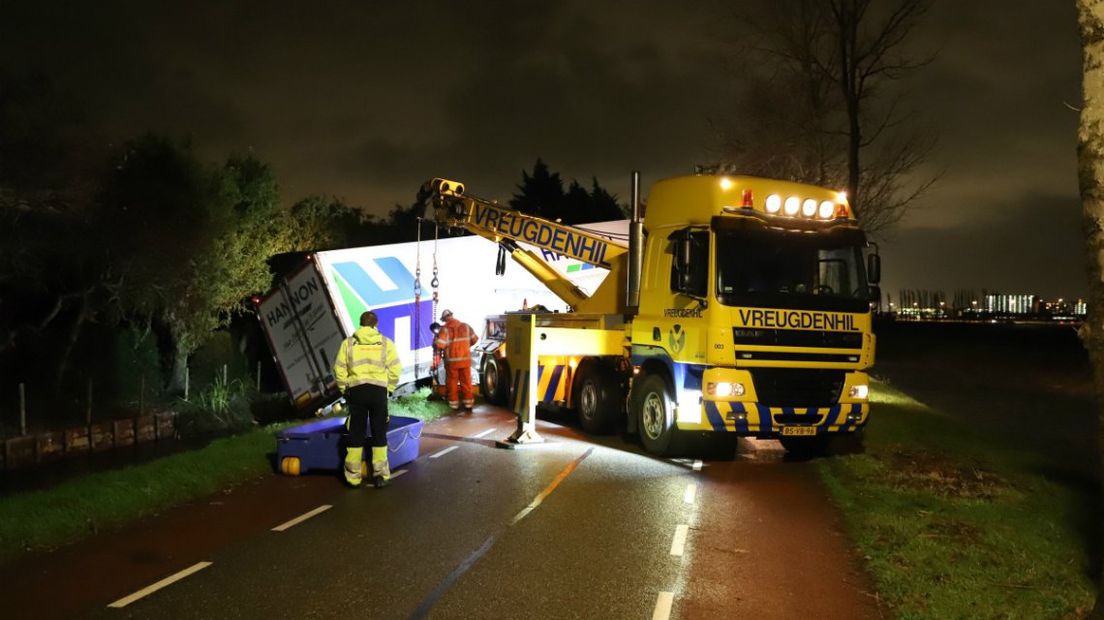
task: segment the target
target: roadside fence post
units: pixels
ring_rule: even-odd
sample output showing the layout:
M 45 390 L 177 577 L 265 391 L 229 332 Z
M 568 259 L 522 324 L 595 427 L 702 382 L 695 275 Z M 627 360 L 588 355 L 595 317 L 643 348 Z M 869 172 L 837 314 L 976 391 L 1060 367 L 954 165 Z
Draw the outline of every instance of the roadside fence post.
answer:
M 224 386 L 226 386 L 228 382 L 228 365 L 224 363 L 222 371 L 222 377 Z
M 256 364 L 256 390 L 259 394 L 261 390 L 261 363 L 259 360 Z
M 90 377 L 87 382 L 87 395 L 86 418 L 86 425 L 91 426 L 93 399 L 93 379 Z
M 189 397 L 190 377 L 190 369 L 187 365 L 184 370 L 184 400 L 188 401 Z
M 20 420 L 21 435 L 26 435 L 27 432 L 26 427 L 26 406 L 25 383 L 21 382 L 19 385 L 19 398 Z

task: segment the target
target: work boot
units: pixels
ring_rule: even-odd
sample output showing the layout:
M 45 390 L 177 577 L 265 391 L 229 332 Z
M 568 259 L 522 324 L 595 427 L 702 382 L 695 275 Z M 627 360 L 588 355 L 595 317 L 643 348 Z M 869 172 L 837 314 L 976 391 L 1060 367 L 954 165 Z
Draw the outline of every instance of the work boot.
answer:
M 375 488 L 381 488 L 390 484 L 390 474 L 389 463 L 387 459 L 387 453 L 388 449 L 385 445 L 380 447 L 372 447 L 372 462 L 373 484 Z

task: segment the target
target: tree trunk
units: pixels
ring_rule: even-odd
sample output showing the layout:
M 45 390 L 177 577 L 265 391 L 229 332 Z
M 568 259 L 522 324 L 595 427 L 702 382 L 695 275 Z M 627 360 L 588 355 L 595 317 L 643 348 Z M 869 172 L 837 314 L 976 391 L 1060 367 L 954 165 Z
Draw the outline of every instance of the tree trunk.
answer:
M 1083 208 L 1089 275 L 1089 314 L 1081 333 L 1094 370 L 1094 383 L 1099 402 L 1104 403 L 1104 4 L 1096 0 L 1077 0 L 1078 15 L 1083 51 L 1083 102 L 1078 135 L 1079 184 Z M 1098 596 L 1090 617 L 1104 618 L 1104 564 L 1099 556 L 1094 563 L 1101 571 L 1098 581 Z M 1099 411 L 1098 442 L 1104 464 L 1104 407 Z M 1097 554 L 1104 548 L 1104 521 L 1098 524 L 1101 543 L 1097 548 Z M 1100 480 L 1104 482 L 1104 470 Z M 1100 490 L 1104 494 L 1104 483 Z
M 189 356 L 193 352 L 193 348 L 188 343 L 187 339 L 178 338 L 174 336 L 172 344 L 173 349 L 172 354 L 172 363 L 168 388 L 169 393 L 175 395 L 183 395 L 186 378 L 186 370 Z
M 88 318 L 88 304 L 89 291 L 83 291 L 78 299 L 78 312 L 70 329 L 68 338 L 58 360 L 53 388 L 55 392 L 60 391 L 71 355 L 82 329 Z

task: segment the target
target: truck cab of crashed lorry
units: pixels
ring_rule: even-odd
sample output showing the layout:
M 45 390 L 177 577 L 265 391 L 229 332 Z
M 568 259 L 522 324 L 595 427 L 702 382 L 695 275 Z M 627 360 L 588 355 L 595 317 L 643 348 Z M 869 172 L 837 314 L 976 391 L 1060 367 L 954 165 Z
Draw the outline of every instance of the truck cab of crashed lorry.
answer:
M 484 395 L 489 401 L 511 405 L 518 413 L 539 403 L 574 409 L 585 431 L 602 434 L 620 426 L 638 434 L 645 448 L 656 455 L 672 455 L 685 451 L 695 437 L 731 447 L 738 437 L 777 438 L 789 452 L 819 452 L 843 437 L 859 438 L 869 416 L 867 369 L 874 363 L 875 338 L 871 328 L 871 302 L 879 299 L 880 258 L 863 233 L 843 193 L 805 184 L 745 176 L 692 175 L 660 180 L 652 186 L 643 218 L 639 216 L 638 176 L 633 175 L 633 213 L 627 244 L 613 237 L 539 218 L 466 194 L 462 183 L 435 178 L 429 184 L 437 222 L 474 233 L 496 243 L 572 308 L 566 313 L 506 313 L 506 341 L 480 363 Z M 610 271 L 592 295 L 580 290 L 543 259 L 540 252 L 562 255 Z

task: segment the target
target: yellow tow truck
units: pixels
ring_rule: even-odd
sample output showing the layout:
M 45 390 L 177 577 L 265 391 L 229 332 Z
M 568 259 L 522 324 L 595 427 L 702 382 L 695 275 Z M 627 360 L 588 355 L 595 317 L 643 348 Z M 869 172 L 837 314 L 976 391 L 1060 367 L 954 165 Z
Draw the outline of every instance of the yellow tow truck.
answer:
M 504 315 L 505 343 L 484 361 L 484 393 L 510 403 L 520 418 L 512 442 L 540 441 L 533 419 L 538 402 L 576 409 L 582 428 L 591 433 L 609 432 L 622 423 L 655 455 L 670 455 L 686 449 L 685 438 L 704 434 L 729 446 L 737 437 L 778 438 L 788 451 L 823 452 L 835 438 L 860 436 L 869 414 L 867 369 L 874 363 L 875 338 L 871 329 L 871 301 L 879 299 L 880 258 L 853 216 L 844 193 L 808 185 L 753 177 L 700 175 L 664 179 L 652 186 L 643 220 L 639 215 L 639 176 L 634 174 L 628 246 L 610 237 L 532 216 L 467 193 L 462 183 L 437 178 L 428 183 L 438 224 L 464 229 L 496 243 L 561 298 L 571 310 L 563 313 L 509 313 Z M 583 292 L 526 245 L 611 270 L 592 296 Z

